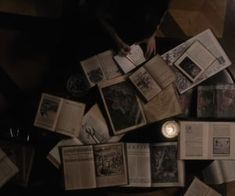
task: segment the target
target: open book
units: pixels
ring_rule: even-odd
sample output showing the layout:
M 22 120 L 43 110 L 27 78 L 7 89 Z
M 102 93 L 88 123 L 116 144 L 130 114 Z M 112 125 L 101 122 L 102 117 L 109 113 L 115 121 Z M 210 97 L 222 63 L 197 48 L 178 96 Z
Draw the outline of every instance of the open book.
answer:
M 0 175 L 0 187 L 1 187 L 6 183 L 14 176 L 16 175 L 19 170 L 18 169 L 16 166 L 8 157 L 2 150 L 0 147 L 0 172 L 1 170 Z
M 85 104 L 69 100 L 59 97 L 43 93 L 42 94 L 41 99 L 35 119 L 34 124 L 36 126 L 42 128 L 62 134 L 73 137 L 75 137 L 79 135 L 80 127 L 81 127 L 82 119 L 85 108 Z
M 171 84 L 164 89 L 152 99 L 148 102 L 146 103 L 142 103 L 143 109 L 146 119 L 147 123 L 152 123 L 171 117 L 178 115 L 182 113 L 182 109 L 177 90 L 176 90 L 174 85 L 172 84 Z
M 62 147 L 61 151 L 62 159 L 62 164 L 64 179 L 65 190 L 87 189 L 89 188 L 104 187 L 113 186 L 124 185 L 128 183 L 127 175 L 126 160 L 124 152 L 124 144 L 120 143 L 114 143 L 112 144 L 103 144 L 91 146 L 72 146 Z
M 223 196 L 217 192 L 209 186 L 197 178 L 195 177 L 188 189 L 185 193 L 184 196 Z
M 187 160 L 194 160 L 227 159 L 235 159 L 235 131 L 234 133 L 235 126 L 235 122 L 215 122 L 193 121 L 180 121 L 180 159 Z
M 182 73 L 192 81 L 194 82 L 216 59 L 210 52 L 210 51 L 203 46 L 199 41 L 194 41 L 192 44 L 174 64 Z
M 170 84 L 176 79 L 176 77 L 174 73 L 170 67 L 162 59 L 159 55 L 156 55 L 136 71 L 132 74 L 129 77 L 130 80 L 145 99 L 146 101 L 150 100 Z
M 176 84 L 177 88 L 180 93 L 181 94 L 192 88 L 200 83 L 231 65 L 231 62 L 215 36 L 210 29 L 208 29 L 191 38 L 181 44 L 170 50 L 162 55 L 163 60 L 169 65 L 172 66 L 172 67 L 176 74 Z M 203 46 L 217 59 L 194 81 L 192 81 L 181 72 L 174 64 L 177 59 L 182 55 L 183 55 L 186 50 L 197 40 L 205 45 Z
M 125 56 L 117 55 L 116 55 L 113 57 L 116 62 L 124 73 L 127 73 L 134 69 L 138 66 L 145 62 L 146 60 L 144 56 L 144 53 L 142 49 L 139 45 L 134 44 L 130 46 L 130 53 Z
M 204 181 L 209 184 L 221 184 L 230 182 L 235 181 L 235 160 L 214 160 L 208 167 L 203 170 L 203 173 Z
M 119 77 L 108 81 L 104 81 L 98 84 L 99 91 L 101 95 L 104 106 L 114 135 L 118 135 L 132 130 L 140 127 L 146 124 L 146 121 L 140 101 L 137 96 L 136 92 L 131 83 L 123 77 Z
M 78 139 L 84 144 L 98 144 L 103 143 L 118 142 L 123 136 L 124 135 L 111 136 L 110 132 L 109 131 L 108 126 L 104 117 L 98 105 L 96 104 L 91 107 L 91 108 L 84 116 L 82 121 L 82 125 Z
M 142 187 L 157 187 L 178 186 L 184 186 L 184 162 L 180 160 L 177 160 L 177 142 L 167 142 L 165 143 L 151 143 L 153 144 L 145 143 L 126 143 L 128 166 L 129 186 Z
M 198 86 L 197 91 L 197 117 L 202 118 L 224 118 L 228 119 L 235 118 L 235 85 L 233 84 L 227 84 L 221 85 L 223 84 L 219 85 L 203 86 Z
M 80 62 L 81 65 L 87 79 L 89 83 L 90 87 L 92 87 L 99 82 L 105 80 L 111 79 L 121 75 L 122 74 L 119 68 L 113 59 L 113 52 L 110 50 L 108 50 L 103 52 L 84 60 Z

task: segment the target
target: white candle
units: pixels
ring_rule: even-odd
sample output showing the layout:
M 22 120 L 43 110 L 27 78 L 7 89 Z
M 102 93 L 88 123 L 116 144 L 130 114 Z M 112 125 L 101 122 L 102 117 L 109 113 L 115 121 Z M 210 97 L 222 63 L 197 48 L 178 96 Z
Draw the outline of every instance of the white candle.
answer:
M 161 130 L 163 135 L 167 138 L 172 138 L 176 137 L 179 133 L 179 126 L 177 122 L 175 121 L 169 121 L 165 122 L 162 126 L 162 129 Z

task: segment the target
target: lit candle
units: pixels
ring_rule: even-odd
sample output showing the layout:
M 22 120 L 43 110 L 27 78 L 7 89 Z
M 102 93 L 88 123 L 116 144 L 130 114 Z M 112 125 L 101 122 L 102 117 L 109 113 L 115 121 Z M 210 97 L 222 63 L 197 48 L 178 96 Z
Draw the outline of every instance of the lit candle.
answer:
M 179 126 L 177 122 L 175 121 L 169 121 L 165 122 L 162 126 L 162 129 L 161 130 L 163 135 L 167 138 L 173 138 L 177 136 L 179 132 Z

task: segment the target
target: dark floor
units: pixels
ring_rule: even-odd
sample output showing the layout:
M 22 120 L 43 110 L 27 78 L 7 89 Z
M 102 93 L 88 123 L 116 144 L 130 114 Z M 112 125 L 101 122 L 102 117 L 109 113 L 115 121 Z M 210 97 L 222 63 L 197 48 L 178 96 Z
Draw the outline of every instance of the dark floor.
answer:
M 38 7 L 36 11 L 29 6 L 26 1 L 22 1 L 24 6 L 17 1 L 11 1 L 11 2 L 0 0 L 0 118 L 0 138 L 11 140 L 18 142 L 22 142 L 32 145 L 36 148 L 36 157 L 31 178 L 31 182 L 28 189 L 17 187 L 9 183 L 1 189 L 0 194 L 9 194 L 19 195 L 37 193 L 45 193 L 52 192 L 56 194 L 61 192 L 67 195 L 79 194 L 84 195 L 89 192 L 64 192 L 61 186 L 61 176 L 59 171 L 45 158 L 48 152 L 62 137 L 58 135 L 51 134 L 38 129 L 32 126 L 38 103 L 40 98 L 41 92 L 46 92 L 80 101 L 90 102 L 94 101 L 94 94 L 83 90 L 83 94 L 75 95 L 68 91 L 66 87 L 66 82 L 71 75 L 80 74 L 79 61 L 98 52 L 98 51 L 109 46 L 103 45 L 89 49 L 85 44 L 92 45 L 94 35 L 90 34 L 91 40 L 83 40 L 76 35 L 80 29 L 75 28 L 76 21 L 73 14 L 68 14 L 62 20 L 59 16 L 61 5 L 57 1 L 55 7 L 51 6 L 53 1 L 49 1 L 51 5 L 46 9 L 42 9 L 46 1 L 33 1 Z M 235 1 L 231 0 L 214 0 L 216 1 L 202 0 L 197 1 L 189 0 L 172 0 L 172 4 L 170 10 L 162 24 L 159 35 L 161 37 L 160 54 L 165 51 L 175 46 L 184 40 L 198 33 L 206 28 L 210 27 L 217 36 L 225 51 L 233 62 L 235 62 L 235 16 Z M 150 189 L 124 190 L 115 188 L 108 190 L 97 190 L 91 191 L 92 194 L 109 195 L 180 195 L 184 190 L 180 190 L 176 188 L 160 189 Z M 198 174 L 201 170 L 209 162 L 189 162 L 186 170 L 190 174 L 187 180 L 190 181 L 192 176 Z M 147 141 L 154 132 L 156 127 L 154 125 L 148 133 L 151 135 L 142 135 L 137 133 L 137 138 L 143 138 Z M 9 134 L 9 128 L 18 129 L 22 130 L 20 135 L 13 137 Z M 227 184 L 229 195 L 235 195 L 232 183 Z M 233 64 L 228 68 L 235 78 L 235 65 Z M 225 186 L 214 187 L 225 195 Z M 125 139 L 134 139 L 130 136 Z M 29 15 L 38 16 L 36 18 Z M 100 41 L 105 39 L 103 36 Z

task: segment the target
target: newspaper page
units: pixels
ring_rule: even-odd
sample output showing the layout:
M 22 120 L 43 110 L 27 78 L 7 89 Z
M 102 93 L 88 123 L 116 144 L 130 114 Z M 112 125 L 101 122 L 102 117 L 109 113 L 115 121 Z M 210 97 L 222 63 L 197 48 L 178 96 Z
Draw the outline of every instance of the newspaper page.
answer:
M 150 157 L 150 151 L 149 144 L 147 143 L 126 143 L 127 160 L 128 164 L 128 168 L 129 184 L 126 186 L 137 187 L 150 187 L 151 185 L 151 176 Z
M 185 193 L 184 196 L 194 196 L 198 195 L 203 196 L 223 196 L 210 187 L 197 178 L 194 178 L 194 179 L 188 189 Z
M 109 144 L 105 144 L 95 145 L 94 147 L 94 151 L 96 175 L 96 179 L 97 187 L 117 186 L 122 185 L 126 185 L 128 182 L 126 157 L 125 156 L 124 144 L 122 143 L 113 143 Z
M 179 186 L 184 186 L 184 162 L 180 160 L 177 160 L 177 142 L 164 142 L 166 143 L 162 143 L 150 144 L 151 164 L 151 176 L 152 186 L 154 187 L 158 187 Z
M 61 164 L 61 160 L 59 151 L 59 147 L 65 146 L 82 145 L 82 144 L 77 138 L 73 138 L 71 139 L 65 139 L 58 142 L 50 151 L 47 156 L 47 158 L 55 167 L 59 169 L 59 168 Z
M 105 75 L 99 60 L 97 56 L 93 56 L 89 58 L 82 61 L 80 61 L 81 66 L 87 79 L 90 86 L 91 87 L 95 86 L 95 85 L 101 81 L 106 80 Z
M 60 113 L 58 117 L 56 128 L 56 132 L 72 137 L 77 137 L 79 134 L 82 122 L 83 112 L 84 114 L 85 108 L 85 104 L 73 101 L 67 100 L 68 99 L 63 99 L 62 105 Z
M 113 57 L 113 51 L 109 50 L 102 52 L 97 55 L 102 67 L 102 69 L 104 73 L 106 79 L 111 79 L 122 75 L 121 71 L 116 63 L 114 62 Z
M 208 78 L 221 71 L 231 65 L 231 62 L 218 41 L 210 29 L 208 29 L 191 38 L 185 42 L 181 44 L 167 52 L 162 55 L 162 57 L 169 66 L 170 64 L 173 68 L 176 74 L 176 85 L 178 90 L 181 94 L 185 92 L 189 89 L 192 88 Z M 191 81 L 181 73 L 180 72 L 177 68 L 174 69 L 174 63 L 186 50 L 192 43 L 197 40 L 204 44 L 205 48 L 211 52 L 213 56 L 215 56 L 216 60 L 193 82 Z
M 55 129 L 62 104 L 62 98 L 44 93 L 42 93 L 41 98 L 38 109 L 35 119 L 34 124 L 35 126 L 53 131 L 55 131 Z
M 214 160 L 208 167 L 203 170 L 203 173 L 204 181 L 209 184 L 221 184 L 230 182 L 235 181 L 235 160 Z
M 96 186 L 95 168 L 94 163 L 93 149 L 92 146 L 72 146 L 68 147 L 62 147 L 61 151 L 63 167 L 64 181 L 65 190 L 73 190 L 80 189 L 95 188 Z
M 2 150 L 0 147 L 0 187 L 1 187 L 6 183 L 14 176 L 17 174 L 18 170 L 18 169 L 15 165 L 7 156 Z
M 85 144 L 95 144 L 113 142 L 117 142 L 121 139 L 123 135 L 113 136 L 110 135 L 108 127 L 104 117 L 98 105 L 96 104 L 91 107 L 91 108 L 84 116 L 82 122 L 82 126 L 80 132 L 79 137 L 78 137 L 81 142 Z
M 209 146 L 208 142 L 209 136 L 209 125 L 208 123 L 193 121 L 180 121 L 180 159 L 208 159 L 208 150 Z

